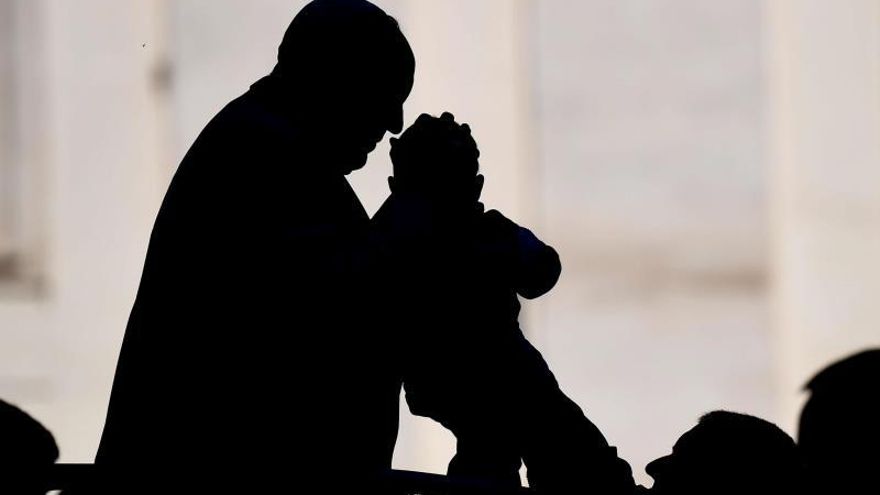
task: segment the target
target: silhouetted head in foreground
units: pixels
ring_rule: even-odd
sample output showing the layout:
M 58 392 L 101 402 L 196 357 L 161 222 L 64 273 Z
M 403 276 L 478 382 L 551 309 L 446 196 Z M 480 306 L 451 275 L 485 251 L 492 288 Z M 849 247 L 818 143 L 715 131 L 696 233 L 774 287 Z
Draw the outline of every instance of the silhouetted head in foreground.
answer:
M 393 194 L 417 196 L 443 212 L 472 211 L 479 201 L 484 181 L 483 176 L 479 174 L 479 151 L 467 124 L 458 124 L 451 113 L 445 112 L 438 118 L 423 113 L 398 139 L 391 138 L 391 154 L 394 176 L 389 178 L 389 185 Z
M 20 495 L 41 494 L 46 492 L 42 487 L 42 481 L 50 468 L 58 458 L 59 452 L 54 439 L 50 432 L 37 421 L 17 407 L 0 400 L 0 493 Z
M 397 22 L 383 11 L 366 0 L 313 0 L 299 12 L 288 27 L 278 51 L 278 61 L 271 75 L 285 91 L 292 115 L 310 143 L 316 145 L 322 154 L 348 172 L 363 166 L 367 155 L 383 137 L 386 131 L 399 133 L 403 124 L 403 104 L 412 88 L 415 64 L 413 53 Z
M 795 487 L 799 477 L 799 463 L 795 443 L 787 434 L 771 423 L 756 417 L 724 411 L 715 411 L 703 416 L 696 427 L 682 435 L 676 443 L 671 454 L 651 462 L 646 468 L 647 473 L 655 479 L 651 492 L 659 495 L 722 494 L 779 494 L 796 493 Z
M 811 394 L 801 414 L 798 441 L 807 469 L 807 482 L 812 486 L 829 493 L 843 493 L 847 491 L 875 492 L 878 481 L 876 475 L 880 469 L 880 349 L 873 349 L 856 354 L 831 365 L 816 375 L 805 387 Z

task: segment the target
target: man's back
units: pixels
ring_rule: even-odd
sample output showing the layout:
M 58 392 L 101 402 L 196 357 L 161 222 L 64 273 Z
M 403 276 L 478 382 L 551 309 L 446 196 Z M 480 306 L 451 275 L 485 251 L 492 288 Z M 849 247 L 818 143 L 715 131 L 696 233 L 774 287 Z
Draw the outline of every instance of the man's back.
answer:
M 353 467 L 372 469 L 389 466 L 396 428 L 397 387 L 393 377 L 361 370 L 363 361 L 382 348 L 363 327 L 370 325 L 358 309 L 361 278 L 352 276 L 343 253 L 354 248 L 367 224 L 367 216 L 342 174 L 335 173 L 302 143 L 282 115 L 272 107 L 273 90 L 258 82 L 251 91 L 229 104 L 204 130 L 184 159 L 170 187 L 155 224 L 136 301 L 127 327 L 97 463 L 128 469 L 190 469 L 227 464 L 257 469 L 271 477 L 273 466 L 318 468 L 350 462 Z

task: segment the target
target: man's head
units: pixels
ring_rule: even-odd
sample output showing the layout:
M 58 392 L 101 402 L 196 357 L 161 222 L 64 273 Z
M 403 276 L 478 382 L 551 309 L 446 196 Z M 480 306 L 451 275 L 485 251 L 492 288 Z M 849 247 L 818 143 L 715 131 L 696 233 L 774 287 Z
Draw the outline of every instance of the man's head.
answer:
M 55 440 L 49 431 L 26 413 L 12 405 L 0 400 L 0 474 L 0 493 L 32 494 L 45 493 L 42 482 L 48 470 L 57 460 L 59 453 Z
M 395 20 L 380 9 L 366 0 L 314 0 L 299 12 L 288 27 L 278 51 L 278 62 L 272 75 L 281 81 L 295 109 L 300 125 L 309 132 L 308 137 L 328 159 L 336 161 L 341 168 L 350 171 L 364 166 L 367 155 L 387 132 L 399 133 L 403 124 L 402 106 L 412 87 L 415 63 L 411 49 Z
M 841 492 L 848 490 L 866 490 L 876 484 L 874 474 L 880 467 L 880 389 L 880 349 L 871 349 L 848 357 L 829 366 L 817 374 L 806 386 L 810 396 L 801 414 L 798 436 L 798 442 L 807 467 L 808 483 L 825 490 Z
M 793 493 L 800 474 L 797 451 L 793 439 L 773 424 L 753 416 L 723 411 L 716 411 L 703 416 L 696 427 L 682 435 L 676 443 L 671 454 L 651 462 L 645 469 L 655 480 L 651 491 L 659 495 L 722 494 L 738 494 L 749 493 L 764 494 Z
M 398 139 L 391 138 L 391 154 L 394 176 L 389 178 L 389 185 L 394 194 L 414 194 L 436 205 L 447 208 L 469 207 L 479 200 L 483 184 L 483 176 L 479 174 L 479 152 L 468 125 L 455 122 L 453 114 L 446 112 L 438 118 L 423 113 Z

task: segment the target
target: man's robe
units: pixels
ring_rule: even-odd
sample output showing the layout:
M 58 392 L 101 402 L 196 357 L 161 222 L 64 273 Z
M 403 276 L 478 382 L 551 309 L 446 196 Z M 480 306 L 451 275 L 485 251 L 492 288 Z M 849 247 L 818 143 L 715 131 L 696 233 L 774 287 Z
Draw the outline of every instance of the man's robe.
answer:
M 213 118 L 186 154 L 169 188 L 154 225 L 139 290 L 127 326 L 115 376 L 106 424 L 96 462 L 119 473 L 132 471 L 153 484 L 200 485 L 228 486 L 229 482 L 262 483 L 268 488 L 320 478 L 331 472 L 368 473 L 389 467 L 397 429 L 399 385 L 389 339 L 376 321 L 370 280 L 375 277 L 368 231 L 368 216 L 343 175 L 292 126 L 282 92 L 266 77 Z

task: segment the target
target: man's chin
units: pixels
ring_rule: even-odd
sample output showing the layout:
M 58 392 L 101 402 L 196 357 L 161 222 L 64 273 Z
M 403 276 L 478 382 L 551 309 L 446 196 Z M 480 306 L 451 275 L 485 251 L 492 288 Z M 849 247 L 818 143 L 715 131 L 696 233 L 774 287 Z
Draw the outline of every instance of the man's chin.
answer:
M 340 160 L 341 168 L 344 174 L 347 175 L 355 171 L 362 169 L 366 165 L 367 159 L 367 154 L 360 154 L 356 156 L 346 157 L 346 159 Z
M 655 480 L 651 488 L 646 490 L 645 493 L 649 493 L 651 495 L 678 495 L 679 492 L 663 483 L 659 483 Z
M 355 172 L 363 168 L 367 163 L 367 157 L 363 157 L 363 160 L 349 160 L 345 162 L 342 166 L 342 173 L 345 175 Z

